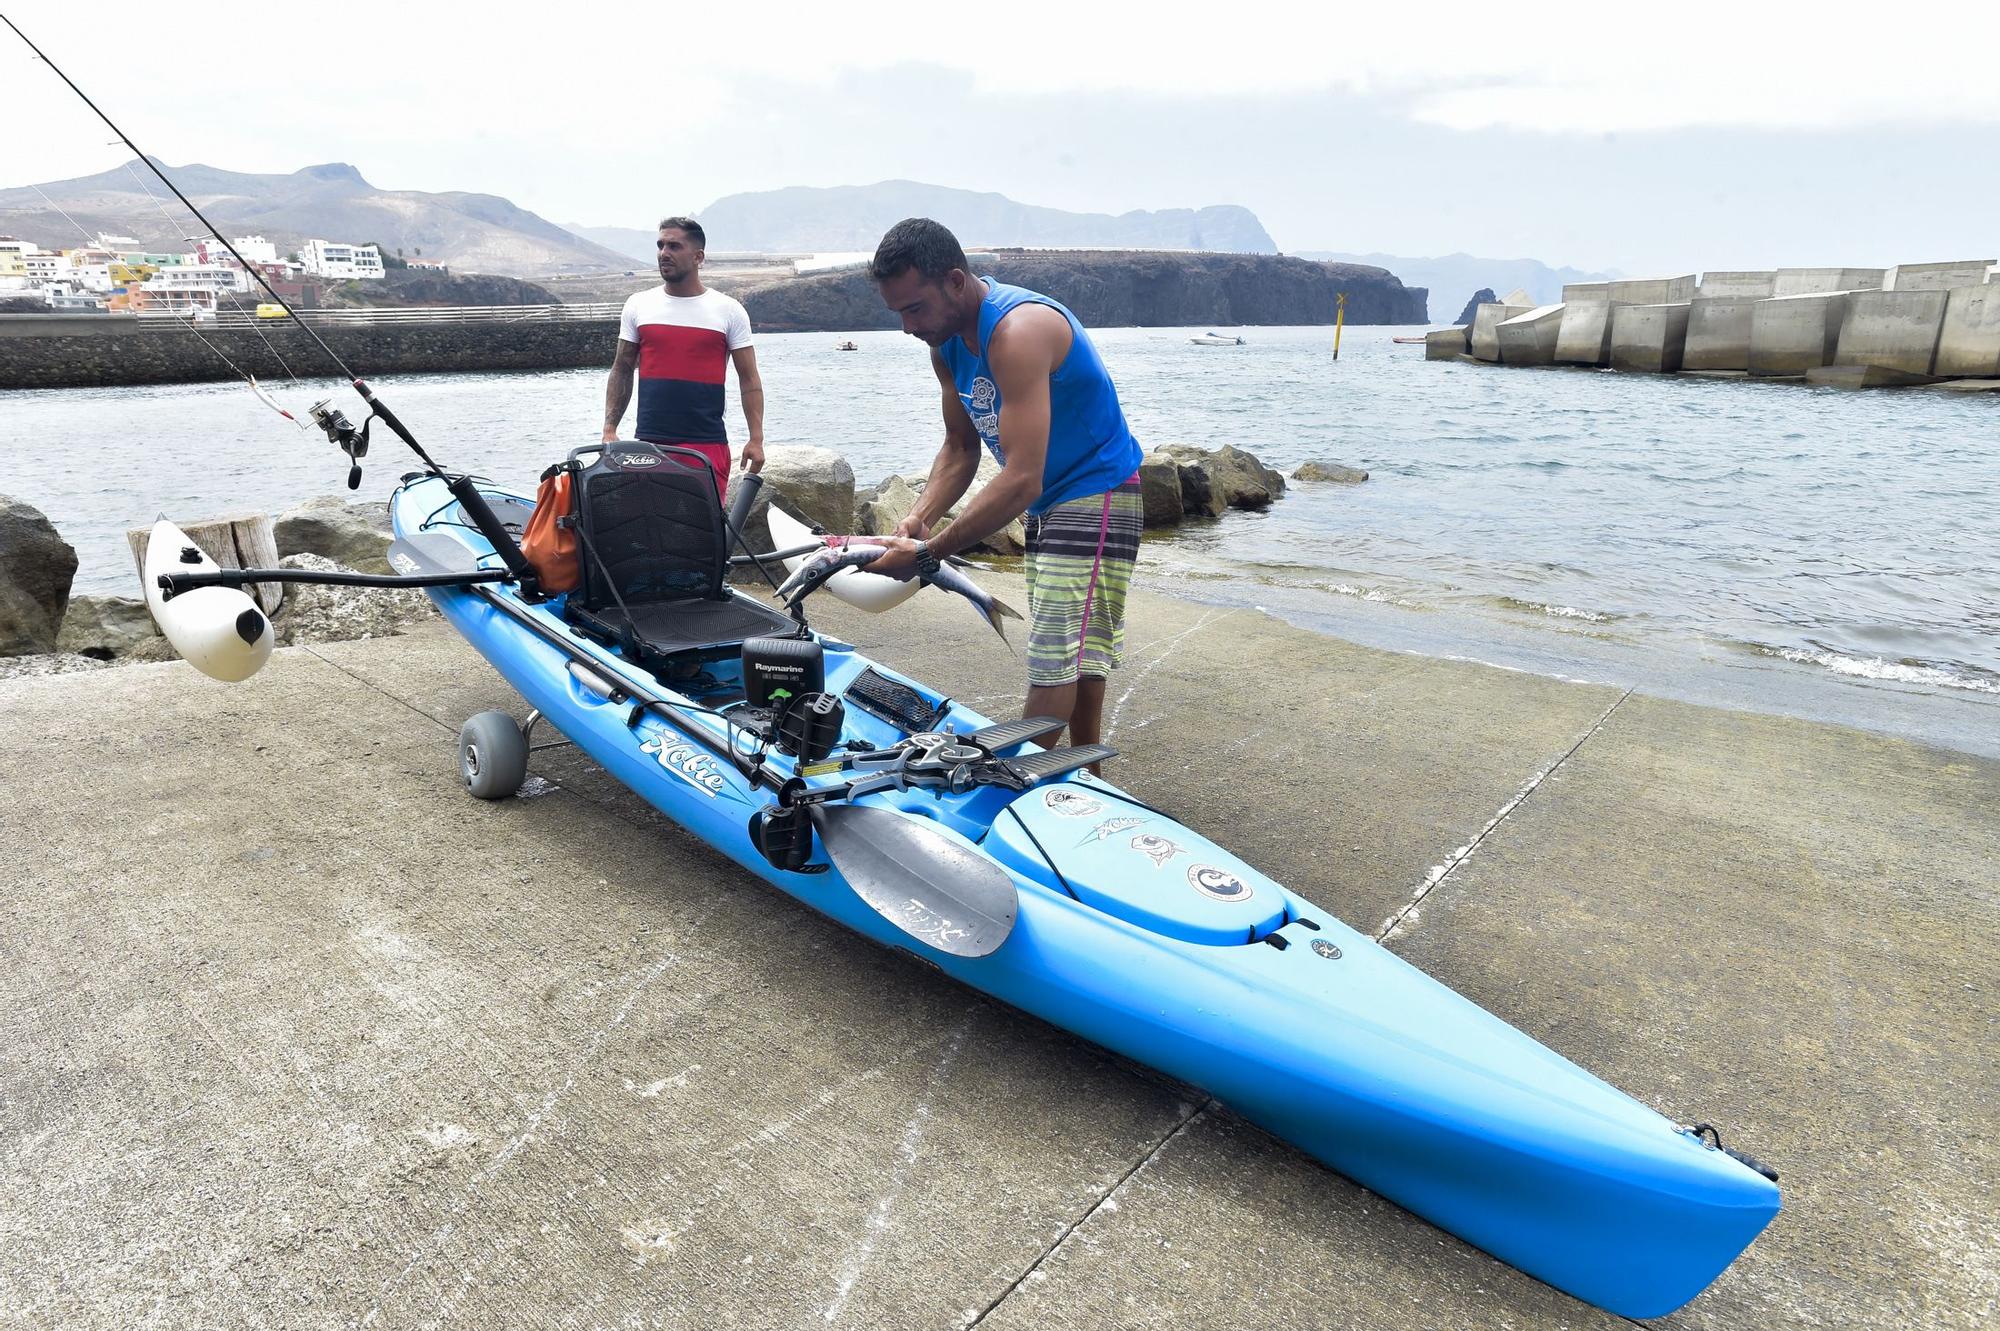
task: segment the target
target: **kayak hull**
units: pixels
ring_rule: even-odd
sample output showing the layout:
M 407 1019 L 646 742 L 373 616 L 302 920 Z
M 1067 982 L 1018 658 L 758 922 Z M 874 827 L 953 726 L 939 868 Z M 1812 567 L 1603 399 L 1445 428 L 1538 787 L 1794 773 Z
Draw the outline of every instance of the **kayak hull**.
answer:
M 595 690 L 628 667 L 616 651 L 576 637 L 567 653 L 520 623 L 523 612 L 566 634 L 556 607 L 522 607 L 508 587 L 431 589 L 443 614 L 533 707 L 624 784 L 744 868 L 847 927 L 1091 1041 L 1188 1082 L 1363 1185 L 1549 1284 L 1624 1317 L 1658 1317 L 1695 1297 L 1758 1235 L 1780 1208 L 1775 1184 L 1481 1009 L 1289 890 L 1109 783 L 1081 771 L 1021 794 L 989 786 L 959 797 L 918 790 L 872 794 L 864 802 L 919 813 L 999 864 L 1016 880 L 1020 908 L 1011 936 L 989 955 L 970 959 L 932 950 L 896 928 L 861 900 L 832 867 L 809 875 L 778 870 L 751 844 L 750 820 L 772 797 L 652 713 L 639 717 Z M 420 479 L 396 493 L 391 515 L 405 538 L 427 520 L 494 563 L 481 536 L 455 521 L 441 482 Z M 825 640 L 827 692 L 841 692 L 867 669 L 903 679 L 833 640 Z M 849 731 L 880 745 L 898 738 L 896 728 L 850 707 Z M 972 731 L 990 720 L 953 703 L 939 727 Z M 1147 914 L 1163 896 L 1189 904 L 1173 916 Z

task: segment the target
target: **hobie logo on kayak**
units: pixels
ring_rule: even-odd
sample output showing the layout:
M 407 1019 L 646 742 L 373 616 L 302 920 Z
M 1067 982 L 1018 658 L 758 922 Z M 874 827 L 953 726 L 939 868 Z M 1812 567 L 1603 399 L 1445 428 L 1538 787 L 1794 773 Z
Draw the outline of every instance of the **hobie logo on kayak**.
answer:
M 1251 887 L 1232 872 L 1215 866 L 1196 864 L 1190 867 L 1187 874 L 1188 882 L 1202 894 L 1221 901 L 1234 902 L 1249 899 L 1253 894 Z
M 1125 817 L 1115 817 L 1097 825 L 1093 830 L 1077 843 L 1078 847 L 1105 840 L 1120 832 L 1142 824 L 1146 819 L 1129 816 Z
M 660 765 L 712 798 L 725 790 L 725 777 L 716 760 L 695 746 L 681 741 L 670 741 L 654 738 L 641 744 L 641 751 L 655 756 Z
M 626 469 L 645 469 L 660 465 L 664 460 L 662 455 L 648 451 L 631 450 L 613 452 L 612 458 L 615 466 Z
M 415 560 L 405 553 L 399 551 L 392 553 L 389 557 L 389 562 L 400 572 L 407 575 L 415 574 L 418 570 L 418 566 Z

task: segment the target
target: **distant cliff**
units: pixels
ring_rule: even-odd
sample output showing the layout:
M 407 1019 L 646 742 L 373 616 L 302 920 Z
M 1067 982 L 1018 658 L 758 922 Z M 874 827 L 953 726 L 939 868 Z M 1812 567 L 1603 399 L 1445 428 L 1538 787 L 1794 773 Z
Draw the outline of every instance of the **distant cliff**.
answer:
M 1081 213 L 1021 203 L 1002 195 L 894 179 L 866 186 L 796 187 L 727 196 L 700 213 L 711 251 L 808 252 L 872 251 L 888 227 L 905 217 L 929 216 L 949 227 L 966 246 L 1094 246 L 1275 254 L 1277 248 L 1254 212 L 1236 205 L 1130 211 L 1119 215 Z M 643 254 L 651 256 L 651 235 L 643 237 Z
M 1089 326 L 1322 325 L 1333 323 L 1338 292 L 1347 292 L 1347 322 L 1358 324 L 1413 324 L 1426 322 L 1426 290 L 1406 287 L 1388 270 L 1360 265 L 1316 262 L 1281 256 L 1166 252 L 1002 251 L 973 261 L 978 273 L 1054 296 Z M 740 293 L 756 327 L 770 332 L 892 329 L 899 326 L 862 270 L 778 281 Z

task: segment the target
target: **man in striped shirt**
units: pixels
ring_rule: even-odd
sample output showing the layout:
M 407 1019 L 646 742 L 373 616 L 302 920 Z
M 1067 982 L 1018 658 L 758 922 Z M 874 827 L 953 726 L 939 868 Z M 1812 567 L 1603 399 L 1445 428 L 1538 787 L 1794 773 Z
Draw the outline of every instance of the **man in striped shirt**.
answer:
M 699 271 L 705 255 L 705 233 L 697 221 L 671 216 L 660 223 L 656 249 L 663 286 L 636 293 L 625 302 L 616 354 L 607 385 L 602 440 L 615 442 L 637 378 L 638 406 L 634 436 L 642 441 L 691 449 L 705 456 L 714 472 L 719 496 L 725 496 L 732 463 L 723 417 L 726 361 L 735 367 L 747 433 L 740 464 L 749 472 L 763 468 L 763 393 L 747 314 L 740 302 L 703 286 Z

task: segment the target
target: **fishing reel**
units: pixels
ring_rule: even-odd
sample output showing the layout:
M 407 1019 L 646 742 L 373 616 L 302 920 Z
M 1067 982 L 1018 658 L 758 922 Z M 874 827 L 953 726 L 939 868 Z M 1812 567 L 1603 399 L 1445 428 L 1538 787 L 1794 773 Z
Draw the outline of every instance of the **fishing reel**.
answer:
M 376 417 L 372 413 L 358 430 L 351 424 L 340 409 L 333 406 L 329 398 L 308 407 L 308 413 L 316 426 L 351 459 L 346 486 L 351 490 L 358 490 L 363 475 L 360 460 L 367 455 L 369 443 L 369 428 Z

